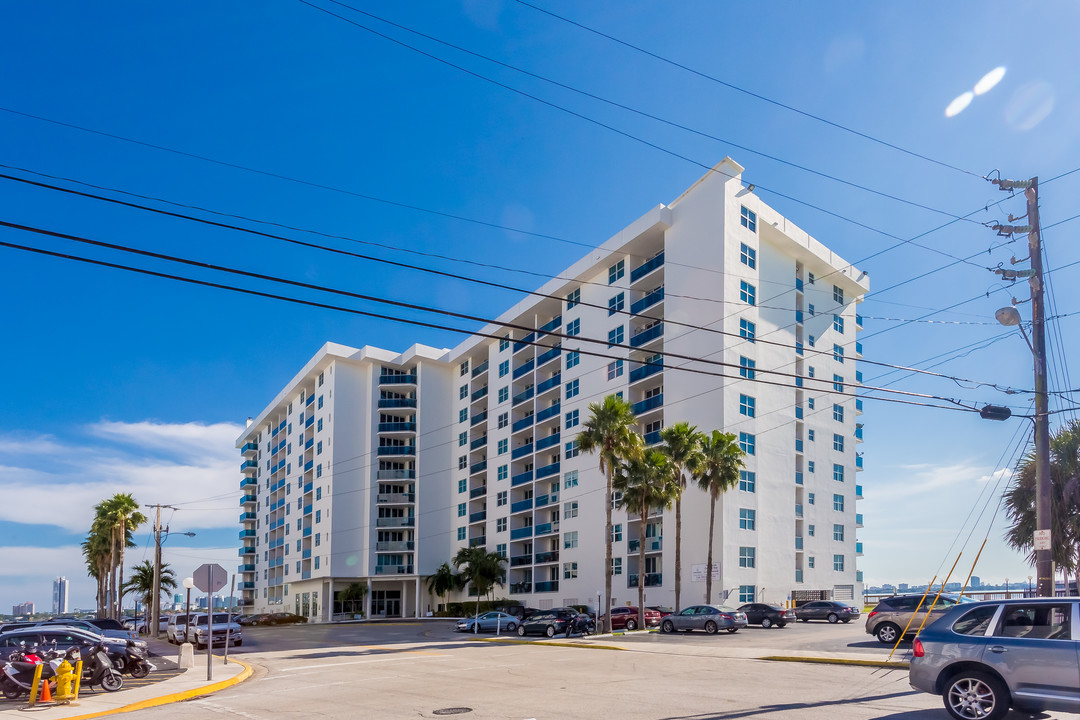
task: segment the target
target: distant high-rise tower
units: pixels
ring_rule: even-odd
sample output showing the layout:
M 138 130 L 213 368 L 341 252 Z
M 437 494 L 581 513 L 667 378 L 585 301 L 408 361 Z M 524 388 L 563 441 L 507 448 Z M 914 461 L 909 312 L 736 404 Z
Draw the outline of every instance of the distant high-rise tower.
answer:
M 977 589 L 982 587 L 981 577 L 972 575 L 970 578 L 969 588 L 973 589 Z
M 53 614 L 63 614 L 68 612 L 69 592 L 68 582 L 65 577 L 61 576 L 54 580 L 53 584 L 52 599 L 52 610 Z
M 18 617 L 25 615 L 28 616 L 35 614 L 35 605 L 31 600 L 23 603 L 13 606 L 12 611 L 12 615 Z

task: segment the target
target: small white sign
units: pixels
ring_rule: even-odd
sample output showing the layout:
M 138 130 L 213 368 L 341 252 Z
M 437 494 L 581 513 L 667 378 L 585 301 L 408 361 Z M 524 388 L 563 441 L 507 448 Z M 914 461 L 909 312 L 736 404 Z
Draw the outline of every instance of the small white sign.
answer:
M 1034 530 L 1034 544 L 1035 550 L 1051 550 L 1051 530 L 1047 529 L 1043 530 Z
M 692 564 L 692 582 L 706 582 L 706 570 L 707 564 Z M 712 566 L 712 570 L 711 574 L 713 580 L 718 580 L 720 577 L 720 565 L 715 562 Z

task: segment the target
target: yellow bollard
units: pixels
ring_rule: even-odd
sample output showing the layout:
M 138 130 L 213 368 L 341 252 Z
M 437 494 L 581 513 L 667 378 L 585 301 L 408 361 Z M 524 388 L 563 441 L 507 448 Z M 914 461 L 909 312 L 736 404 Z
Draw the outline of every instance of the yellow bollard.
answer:
M 29 700 L 29 707 L 34 707 L 37 702 L 43 666 L 41 663 L 38 663 L 35 668 L 31 686 L 31 692 Z
M 65 658 L 57 668 L 56 681 L 56 693 L 54 701 L 59 704 L 68 704 L 74 697 L 72 690 L 73 682 L 74 678 L 72 665 Z
M 83 670 L 83 662 L 81 659 L 76 662 L 72 703 L 78 700 L 79 693 L 81 685 L 81 678 Z

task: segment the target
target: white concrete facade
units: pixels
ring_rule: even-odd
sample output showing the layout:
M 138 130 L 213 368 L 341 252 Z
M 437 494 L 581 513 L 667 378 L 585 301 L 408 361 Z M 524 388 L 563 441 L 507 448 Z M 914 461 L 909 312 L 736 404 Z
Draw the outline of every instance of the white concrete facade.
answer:
M 394 433 L 378 433 L 379 367 L 420 368 L 415 392 L 418 426 L 414 506 L 418 552 L 401 576 L 400 606 L 378 606 L 387 614 L 410 615 L 436 605 L 422 579 L 463 546 L 483 546 L 508 558 L 506 596 L 539 608 L 595 603 L 604 583 L 604 481 L 595 456 L 580 454 L 574 441 L 591 403 L 618 392 L 633 405 L 646 441 L 656 443 L 662 427 L 684 420 L 705 431 L 735 432 L 750 453 L 743 483 L 719 500 L 714 545 L 715 581 L 711 600 L 785 602 L 800 590 L 843 598 L 861 596 L 856 532 L 861 405 L 852 395 L 859 382 L 856 304 L 868 289 L 867 277 L 768 206 L 740 183 L 741 166 L 727 158 L 669 205 L 657 206 L 451 351 L 413 350 L 401 356 L 368 348 L 325 347 L 238 440 L 238 448 L 257 461 L 244 472 L 259 485 L 255 517 L 241 516 L 255 539 L 268 538 L 241 567 L 254 578 L 245 596 L 257 610 L 278 603 L 304 608 L 303 592 L 326 599 L 340 583 L 363 578 L 374 591 L 387 583 L 372 545 L 394 541 L 366 521 L 388 510 L 372 465 L 351 466 Z M 290 480 L 301 490 L 320 480 L 292 467 L 279 438 L 296 443 L 288 425 L 314 392 L 327 395 L 324 461 L 323 506 L 304 489 L 305 506 L 325 509 L 316 531 L 331 543 L 320 576 L 308 559 L 280 553 L 298 538 L 281 534 L 281 501 L 288 509 Z M 674 511 L 656 512 L 645 525 L 615 510 L 613 603 L 637 602 L 637 582 L 645 582 L 647 604 L 674 605 Z M 682 606 L 704 601 L 709 505 L 707 494 L 691 486 L 683 499 Z M 276 563 L 299 561 L 300 577 L 286 578 Z M 326 390 L 315 381 L 332 367 L 336 373 Z M 646 543 L 645 568 L 638 568 L 637 542 Z

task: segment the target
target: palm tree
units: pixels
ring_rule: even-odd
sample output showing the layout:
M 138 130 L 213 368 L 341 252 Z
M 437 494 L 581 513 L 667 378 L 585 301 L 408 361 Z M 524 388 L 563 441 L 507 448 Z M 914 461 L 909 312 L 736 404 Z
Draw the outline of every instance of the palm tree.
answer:
M 459 576 L 455 574 L 449 563 L 444 562 L 429 579 L 428 584 L 428 591 L 441 599 L 445 598 L 448 592 L 460 587 Z
M 694 475 L 701 460 L 701 434 L 697 432 L 697 428 L 684 421 L 661 430 L 661 438 L 663 442 L 662 451 L 673 465 L 673 470 L 678 488 L 674 500 L 676 514 L 675 551 L 675 611 L 680 610 L 682 564 L 681 559 L 681 530 L 682 526 L 681 507 L 682 493 L 687 485 L 685 470 Z
M 705 603 L 711 602 L 713 555 L 713 545 L 716 504 L 721 494 L 736 487 L 739 481 L 741 468 L 745 467 L 742 459 L 745 453 L 737 444 L 736 435 L 713 430 L 711 435 L 703 435 L 701 439 L 701 459 L 697 469 L 698 486 L 710 495 L 710 514 L 707 561 Z
M 113 497 L 98 504 L 95 508 L 97 515 L 96 523 L 100 522 L 102 529 L 107 528 L 111 530 L 112 542 L 110 575 L 111 599 L 109 614 L 118 618 L 120 614 L 119 589 L 123 584 L 123 570 L 124 554 L 126 547 L 135 545 L 130 538 L 132 532 L 148 520 L 138 509 L 139 505 L 129 493 L 117 493 Z
M 107 584 L 109 571 L 110 549 L 110 538 L 92 528 L 86 539 L 82 544 L 83 555 L 86 561 L 88 575 L 96 580 L 96 595 L 97 613 L 99 617 L 105 616 L 108 593 Z
M 1054 563 L 1067 573 L 1075 573 L 1080 585 L 1080 458 L 1077 453 L 1080 448 L 1080 421 L 1072 420 L 1050 438 L 1051 512 L 1050 524 L 1053 543 L 1051 552 Z M 1035 565 L 1035 554 L 1033 538 L 1036 527 L 1036 508 L 1035 457 L 1033 452 L 1025 458 L 1014 481 L 1005 494 L 1005 507 L 1012 525 L 1005 534 L 1006 541 L 1015 549 L 1029 552 L 1029 561 Z
M 617 505 L 639 515 L 640 520 L 639 535 L 638 589 L 639 627 L 644 629 L 644 588 L 646 583 L 645 562 L 645 537 L 648 514 L 652 511 L 669 507 L 678 490 L 674 474 L 674 467 L 665 454 L 657 450 L 648 450 L 639 458 L 634 458 L 622 464 L 616 472 L 613 485 L 623 493 Z
M 492 591 L 495 585 L 502 585 L 505 577 L 505 572 L 502 566 L 505 561 L 503 557 L 496 553 L 490 553 L 480 547 L 464 547 L 459 549 L 452 561 L 455 567 L 459 568 L 460 588 L 470 584 L 477 593 L 476 610 L 476 615 L 479 616 L 479 608 L 480 598 Z
M 596 452 L 599 456 L 599 470 L 605 474 L 606 482 L 605 506 L 606 510 L 605 543 L 605 607 L 610 610 L 612 591 L 612 510 L 613 477 L 618 461 L 640 454 L 642 446 L 640 438 L 633 430 L 636 420 L 630 404 L 616 395 L 609 395 L 600 403 L 589 403 L 590 416 L 583 424 L 583 429 L 577 437 L 582 452 Z
M 137 595 L 148 609 L 152 606 L 154 592 L 154 567 L 151 561 L 147 560 L 133 567 L 131 575 L 121 588 L 120 596 L 133 593 Z M 163 563 L 160 570 L 159 583 L 159 592 L 167 595 L 177 588 L 176 575 L 167 563 Z M 148 618 L 147 627 L 151 624 Z

